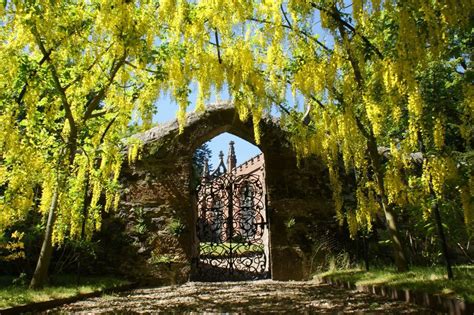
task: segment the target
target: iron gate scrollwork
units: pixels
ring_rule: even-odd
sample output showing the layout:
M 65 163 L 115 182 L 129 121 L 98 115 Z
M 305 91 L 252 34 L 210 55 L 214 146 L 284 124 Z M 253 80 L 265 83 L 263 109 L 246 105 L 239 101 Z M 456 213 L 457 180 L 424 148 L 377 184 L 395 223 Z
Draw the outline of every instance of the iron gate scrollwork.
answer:
M 253 174 L 237 175 L 230 173 L 226 173 L 213 177 L 204 177 L 197 189 L 198 206 L 197 227 L 197 235 L 199 246 L 199 256 L 197 260 L 197 280 L 213 281 L 232 280 L 244 280 L 259 279 L 268 277 L 267 241 L 268 237 L 265 209 L 265 200 L 263 187 L 259 176 Z

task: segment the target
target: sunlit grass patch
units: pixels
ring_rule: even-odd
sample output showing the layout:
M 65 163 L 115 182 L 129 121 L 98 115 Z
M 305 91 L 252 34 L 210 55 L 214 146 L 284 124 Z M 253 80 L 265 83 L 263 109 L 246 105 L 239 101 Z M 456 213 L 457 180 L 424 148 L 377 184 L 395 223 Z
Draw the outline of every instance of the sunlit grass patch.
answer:
M 381 284 L 398 288 L 407 289 L 460 298 L 470 302 L 474 302 L 474 265 L 463 265 L 454 267 L 454 280 L 447 280 L 446 271 L 442 266 L 430 267 L 412 267 L 411 271 L 399 273 L 392 268 L 378 268 L 366 272 L 360 269 L 355 269 L 331 271 L 316 275 L 322 277 L 329 276 L 333 279 L 353 283 L 357 285 L 374 285 Z
M 231 254 L 231 250 L 234 255 L 242 255 L 259 253 L 263 253 L 264 249 L 263 244 L 239 243 L 238 242 L 232 243 L 227 242 L 221 243 L 201 242 L 199 248 L 200 246 L 200 254 L 210 256 L 228 256 Z
M 4 276 L 0 277 L 0 309 L 37 302 L 41 302 L 51 300 L 71 297 L 79 294 L 83 294 L 127 284 L 127 281 L 111 277 L 82 277 L 78 279 L 74 276 L 63 275 L 52 278 L 51 284 L 40 290 L 30 290 L 26 284 L 11 284 L 14 278 Z

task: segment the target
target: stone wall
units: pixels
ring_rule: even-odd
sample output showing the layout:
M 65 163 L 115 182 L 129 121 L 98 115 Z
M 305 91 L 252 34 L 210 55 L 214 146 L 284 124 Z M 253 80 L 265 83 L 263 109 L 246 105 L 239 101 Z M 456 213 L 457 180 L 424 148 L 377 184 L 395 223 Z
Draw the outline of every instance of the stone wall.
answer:
M 196 208 L 193 190 L 192 155 L 197 147 L 221 133 L 229 132 L 255 144 L 251 120 L 242 123 L 231 104 L 223 103 L 209 106 L 205 113 L 188 115 L 184 131 L 179 135 L 177 122 L 154 128 L 135 136 L 142 141 L 141 159 L 133 164 L 124 166 L 121 176 L 123 192 L 118 216 L 124 225 L 124 236 L 133 244 L 122 257 L 121 271 L 148 284 L 177 283 L 187 281 L 192 273 L 193 260 L 197 255 L 195 232 Z M 270 227 L 270 245 L 271 277 L 276 280 L 299 280 L 309 278 L 310 269 L 311 240 L 306 237 L 307 231 L 322 222 L 329 220 L 334 216 L 327 173 L 323 164 L 315 158 L 301 161 L 298 168 L 295 155 L 285 137 L 285 133 L 273 120 L 262 120 L 261 125 L 261 141 L 260 150 L 264 153 L 267 195 L 267 211 Z

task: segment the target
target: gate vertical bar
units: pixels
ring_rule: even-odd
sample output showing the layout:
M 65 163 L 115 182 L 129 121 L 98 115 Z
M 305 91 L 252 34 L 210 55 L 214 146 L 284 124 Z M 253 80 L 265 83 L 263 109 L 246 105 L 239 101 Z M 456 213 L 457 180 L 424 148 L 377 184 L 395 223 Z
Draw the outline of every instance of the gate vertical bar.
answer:
M 233 225 L 234 221 L 233 216 L 233 187 L 234 183 L 231 179 L 228 184 L 228 234 L 227 238 L 229 242 L 229 262 L 230 272 L 232 275 L 234 270 L 233 251 L 233 233 L 234 235 Z

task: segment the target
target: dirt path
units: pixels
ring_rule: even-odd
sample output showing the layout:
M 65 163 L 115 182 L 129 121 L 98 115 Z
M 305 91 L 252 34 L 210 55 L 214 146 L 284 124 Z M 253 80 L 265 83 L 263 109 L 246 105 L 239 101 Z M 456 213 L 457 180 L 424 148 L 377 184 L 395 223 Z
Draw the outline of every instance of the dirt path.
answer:
M 364 293 L 335 288 L 331 286 L 314 282 L 281 282 L 267 280 L 250 282 L 227 282 L 211 283 L 193 282 L 178 286 L 139 289 L 115 295 L 109 295 L 98 298 L 89 299 L 49 311 L 48 313 L 78 312 L 83 313 L 156 313 L 160 312 L 173 313 L 258 313 L 263 314 L 272 312 L 285 313 L 365 313 L 382 313 L 431 314 L 432 312 L 415 305 L 399 302 L 389 301 L 385 299 Z

